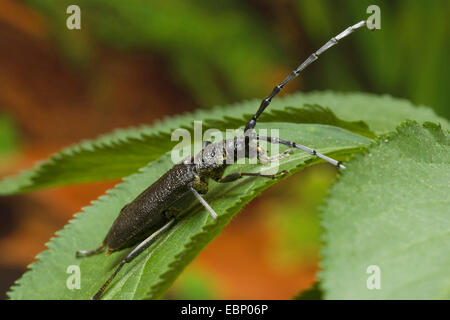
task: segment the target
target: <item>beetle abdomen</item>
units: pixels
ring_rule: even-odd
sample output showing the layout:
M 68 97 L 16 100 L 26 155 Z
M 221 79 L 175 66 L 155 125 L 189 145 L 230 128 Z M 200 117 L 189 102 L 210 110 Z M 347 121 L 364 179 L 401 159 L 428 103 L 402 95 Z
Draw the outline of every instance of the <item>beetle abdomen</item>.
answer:
M 103 243 L 108 249 L 109 253 L 133 246 L 140 242 L 163 226 L 170 220 L 172 215 L 177 215 L 181 213 L 180 211 L 188 209 L 186 206 L 180 206 L 180 203 L 188 203 L 183 198 L 190 197 L 189 186 L 191 182 L 195 180 L 195 174 L 192 165 L 184 164 L 177 164 L 165 174 L 144 191 L 135 199 L 121 210 L 105 238 Z

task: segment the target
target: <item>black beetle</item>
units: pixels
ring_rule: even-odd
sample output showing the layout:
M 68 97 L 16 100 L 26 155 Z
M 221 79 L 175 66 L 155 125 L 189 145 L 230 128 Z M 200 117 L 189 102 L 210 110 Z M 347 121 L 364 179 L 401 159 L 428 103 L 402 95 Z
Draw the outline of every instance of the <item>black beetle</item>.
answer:
M 366 21 L 361 21 L 345 30 L 331 39 L 317 51 L 311 55 L 296 69 L 278 85 L 274 87 L 273 91 L 262 101 L 258 110 L 246 124 L 243 136 L 221 141 L 215 143 L 205 142 L 200 153 L 194 156 L 189 157 L 174 166 L 130 203 L 123 207 L 110 229 L 101 246 L 93 250 L 85 250 L 77 251 L 76 256 L 87 256 L 98 253 L 106 249 L 107 254 L 137 245 L 120 263 L 114 272 L 92 298 L 98 299 L 113 279 L 125 264 L 131 261 L 154 242 L 160 234 L 167 230 L 178 219 L 188 213 L 197 199 L 215 219 L 217 215 L 201 195 L 207 193 L 209 178 L 221 183 L 231 182 L 246 176 L 256 176 L 274 179 L 287 173 L 283 171 L 275 175 L 269 175 L 258 173 L 235 172 L 223 177 L 224 172 L 229 163 L 242 158 L 257 158 L 259 162 L 264 163 L 280 159 L 288 156 L 290 150 L 272 157 L 267 157 L 264 150 L 256 144 L 260 140 L 265 140 L 271 143 L 276 143 L 300 149 L 320 158 L 339 168 L 345 168 L 340 161 L 328 157 L 308 147 L 276 137 L 265 137 L 257 135 L 254 129 L 257 119 L 269 105 L 273 97 L 277 95 L 287 83 L 298 76 L 300 72 L 317 59 L 324 52 L 336 44 L 340 40 L 359 28 L 366 26 Z

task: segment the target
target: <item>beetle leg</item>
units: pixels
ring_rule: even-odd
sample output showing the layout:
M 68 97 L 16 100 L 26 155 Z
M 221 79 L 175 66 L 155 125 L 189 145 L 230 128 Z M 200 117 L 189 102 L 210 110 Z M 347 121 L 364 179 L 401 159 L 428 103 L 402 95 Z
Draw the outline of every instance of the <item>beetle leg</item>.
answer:
M 205 208 L 209 213 L 213 219 L 215 219 L 217 218 L 217 214 L 201 195 L 191 186 L 190 189 L 195 196 Z
M 125 264 L 130 262 L 146 249 L 152 244 L 154 243 L 156 239 L 172 225 L 175 221 L 175 219 L 172 219 L 161 228 L 152 234 L 138 245 L 127 255 L 125 259 L 122 260 L 114 272 L 102 286 L 95 294 L 91 299 L 94 300 L 98 300 L 107 287 L 122 268 Z
M 280 154 L 269 157 L 267 156 L 266 151 L 262 148 L 258 146 L 257 149 L 258 155 L 258 159 L 262 164 L 266 164 L 266 163 L 275 161 L 288 157 L 292 151 L 291 149 L 287 149 L 287 150 Z
M 102 245 L 95 249 L 91 250 L 80 250 L 76 251 L 76 257 L 85 257 L 100 253 L 101 252 L 104 250 L 104 246 L 102 243 Z
M 273 179 L 277 177 L 278 176 L 287 174 L 286 170 L 274 175 L 267 175 L 259 173 L 252 173 L 238 172 L 232 173 L 222 178 L 214 178 L 215 181 L 222 183 L 226 183 L 234 181 L 244 176 L 252 176 L 263 177 Z M 217 219 L 217 214 L 214 210 L 200 194 L 191 185 L 190 189 L 195 196 L 205 208 L 209 213 L 213 219 Z

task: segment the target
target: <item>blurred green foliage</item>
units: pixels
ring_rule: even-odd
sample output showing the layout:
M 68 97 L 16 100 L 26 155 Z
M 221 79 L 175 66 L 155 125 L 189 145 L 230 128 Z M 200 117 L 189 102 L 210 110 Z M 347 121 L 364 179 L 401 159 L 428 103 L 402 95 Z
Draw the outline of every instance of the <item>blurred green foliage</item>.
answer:
M 450 94 L 445 88 L 450 81 L 448 62 L 450 43 L 450 30 L 447 15 L 450 10 L 450 2 L 445 0 L 429 1 L 414 0 L 410 1 L 327 1 L 323 0 L 309 1 L 298 1 L 296 3 L 298 18 L 303 30 L 316 48 L 329 36 L 347 24 L 354 22 L 358 18 L 364 18 L 366 9 L 370 4 L 378 4 L 381 10 L 381 30 L 369 34 L 365 33 L 355 34 L 353 43 L 333 52 L 319 63 L 314 72 L 308 74 L 312 79 L 306 89 L 329 88 L 340 90 L 357 90 L 391 94 L 395 96 L 406 98 L 414 103 L 428 105 L 434 108 L 437 113 L 448 118 L 450 117 L 450 109 L 448 105 Z
M 186 299 L 199 300 L 216 299 L 220 298 L 216 295 L 217 290 L 212 283 L 214 282 L 208 274 L 205 270 L 201 270 L 197 267 L 190 265 L 183 272 L 180 276 L 175 282 L 173 287 L 165 294 L 164 299 Z
M 254 75 L 265 73 L 281 53 L 281 45 L 276 43 L 275 36 L 271 32 L 251 9 L 238 1 L 178 1 L 156 0 L 152 1 L 138 0 L 63 0 L 59 1 L 47 0 L 27 0 L 30 4 L 43 12 L 47 16 L 61 51 L 76 64 L 88 64 L 93 57 L 93 49 L 98 43 L 108 45 L 117 49 L 138 51 L 149 50 L 159 55 L 168 65 L 170 75 L 191 93 L 199 104 L 206 107 L 225 102 L 233 102 L 247 95 L 259 95 L 264 80 Z M 82 32 L 71 32 L 64 28 L 67 15 L 65 10 L 70 3 L 80 5 L 82 18 Z
M 292 88 L 311 90 L 356 90 L 384 93 L 406 98 L 417 104 L 431 105 L 440 115 L 450 118 L 450 109 L 447 105 L 450 93 L 445 87 L 449 80 L 448 64 L 444 62 L 449 55 L 450 41 L 450 30 L 446 16 L 450 9 L 450 2 L 445 0 L 429 1 L 416 0 L 408 1 L 387 1 L 367 0 L 355 1 L 297 0 L 277 2 L 245 0 L 212 1 L 136 0 L 25 0 L 46 15 L 61 51 L 75 63 L 87 65 L 92 58 L 95 47 L 100 44 L 124 50 L 148 50 L 162 58 L 170 68 L 169 72 L 173 79 L 189 91 L 199 105 L 203 107 L 232 102 L 244 98 L 259 97 L 267 93 L 271 84 L 283 78 L 282 73 L 295 67 L 314 50 L 321 46 L 324 42 L 347 26 L 367 17 L 366 8 L 373 3 L 381 7 L 381 30 L 370 34 L 360 33 L 315 65 Z M 67 15 L 65 10 L 69 4 L 78 4 L 82 11 L 82 32 L 73 32 L 63 28 Z
M 11 117 L 5 114 L 0 113 L 0 167 L 8 165 L 11 158 L 18 145 L 18 136 L 16 128 L 14 122 Z

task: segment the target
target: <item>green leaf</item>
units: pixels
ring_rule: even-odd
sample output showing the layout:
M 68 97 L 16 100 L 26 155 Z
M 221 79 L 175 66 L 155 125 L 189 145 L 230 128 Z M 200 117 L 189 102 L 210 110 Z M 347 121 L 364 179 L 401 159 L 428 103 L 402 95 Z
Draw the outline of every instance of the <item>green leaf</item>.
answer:
M 326 299 L 450 299 L 450 195 L 450 138 L 448 133 L 436 124 L 426 123 L 422 126 L 414 122 L 406 122 L 399 127 L 396 132 L 379 138 L 363 155 L 359 155 L 346 164 L 347 169 L 343 172 L 331 190 L 322 211 L 322 224 L 325 229 L 322 268 L 319 278 Z M 375 275 L 373 270 L 369 275 L 366 270 L 372 265 L 379 266 L 381 274 L 381 289 L 368 289 L 366 283 L 369 277 Z
M 296 296 L 292 299 L 297 300 L 322 300 L 323 298 L 323 292 L 320 290 L 319 283 L 317 282 L 313 284 L 313 286 L 309 289 L 305 290 L 301 292 Z
M 90 206 L 83 209 L 84 213 L 80 213 L 47 244 L 49 249 L 37 255 L 38 261 L 32 264 L 29 269 L 8 294 L 13 299 L 86 299 L 92 296 L 110 274 L 122 257 L 127 254 L 128 250 L 115 253 L 108 257 L 101 255 L 80 259 L 76 259 L 74 254 L 76 250 L 97 247 L 102 240 L 121 208 L 172 167 L 170 156 L 166 154 L 129 177 Z M 210 183 L 210 190 L 205 197 L 219 215 L 218 220 L 212 221 L 208 214 L 199 206 L 129 265 L 125 266 L 104 295 L 104 299 L 131 299 L 160 298 L 181 272 L 194 258 L 223 228 L 242 207 L 261 192 L 277 181 L 251 177 L 227 184 Z M 286 139 L 300 140 L 307 145 L 314 145 L 321 152 L 341 158 L 362 150 L 371 140 L 343 129 L 327 125 L 307 124 L 261 123 L 260 128 L 270 129 L 275 128 L 280 130 L 280 136 Z M 309 154 L 296 150 L 292 155 L 280 162 L 280 170 L 289 170 L 291 174 L 316 161 Z M 81 269 L 81 290 L 68 290 L 65 282 L 69 276 L 66 271 L 69 265 L 79 265 Z M 262 167 L 248 164 L 236 164 L 228 168 L 226 173 L 239 170 L 254 171 Z
M 25 171 L 16 177 L 10 177 L 0 182 L 0 195 L 29 191 L 70 184 L 81 183 L 119 178 L 132 174 L 149 162 L 157 159 L 173 147 L 177 142 L 170 141 L 171 133 L 174 129 L 182 127 L 191 130 L 193 120 L 204 120 L 203 129 L 214 128 L 218 129 L 237 128 L 243 125 L 259 105 L 259 100 L 252 100 L 230 106 L 178 116 L 165 120 L 154 125 L 117 131 L 111 134 L 67 148 L 38 165 L 35 169 Z M 445 127 L 450 127 L 448 121 L 435 115 L 431 109 L 414 106 L 405 100 L 395 99 L 390 97 L 356 93 L 352 94 L 326 92 L 305 94 L 301 93 L 290 95 L 274 100 L 267 113 L 261 115 L 261 121 L 269 122 L 316 123 L 334 125 L 370 137 L 393 130 L 397 124 L 406 119 L 438 121 Z M 314 104 L 327 107 L 322 108 Z

